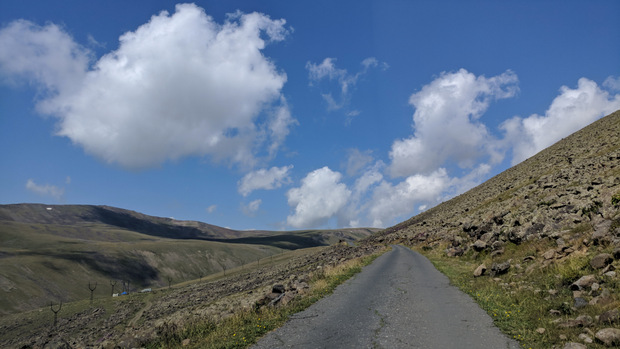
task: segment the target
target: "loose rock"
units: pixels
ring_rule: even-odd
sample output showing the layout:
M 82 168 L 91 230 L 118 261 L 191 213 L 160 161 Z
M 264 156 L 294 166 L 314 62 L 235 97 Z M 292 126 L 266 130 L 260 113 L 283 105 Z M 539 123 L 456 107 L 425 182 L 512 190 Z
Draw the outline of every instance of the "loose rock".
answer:
M 596 332 L 595 337 L 598 341 L 602 342 L 606 346 L 611 347 L 616 345 L 620 345 L 620 329 L 616 328 L 605 328 Z
M 569 342 L 568 344 L 567 342 L 563 348 L 564 349 L 586 349 L 588 348 L 584 345 L 579 343 L 573 342 Z
M 613 256 L 607 253 L 603 253 L 594 257 L 590 262 L 590 266 L 594 269 L 601 269 L 605 267 L 613 262 Z
M 510 264 L 509 262 L 505 262 L 503 263 L 495 263 L 491 266 L 491 270 L 490 275 L 493 276 L 499 275 L 506 274 L 510 268 Z
M 570 289 L 574 291 L 579 290 L 590 287 L 595 281 L 596 283 L 596 277 L 593 275 L 587 275 L 583 276 L 572 284 L 571 283 Z
M 485 264 L 482 264 L 476 268 L 473 274 L 474 277 L 478 277 L 482 276 L 486 272 L 487 268 Z
M 610 324 L 619 322 L 620 318 L 620 310 L 618 309 L 614 309 L 603 313 L 599 316 L 599 322 L 604 323 L 608 323 Z

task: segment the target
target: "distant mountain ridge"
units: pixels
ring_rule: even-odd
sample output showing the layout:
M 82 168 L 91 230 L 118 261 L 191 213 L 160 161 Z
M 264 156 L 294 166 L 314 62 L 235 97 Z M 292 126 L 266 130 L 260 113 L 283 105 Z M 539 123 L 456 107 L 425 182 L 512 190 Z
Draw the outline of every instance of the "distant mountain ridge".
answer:
M 147 215 L 134 211 L 108 206 L 82 205 L 56 205 L 34 204 L 10 204 L 8 205 L 0 205 L 0 221 L 13 221 L 23 223 L 69 225 L 75 225 L 93 223 L 98 223 L 138 232 L 147 235 L 177 239 L 235 238 L 245 235 L 241 232 L 197 221 L 183 221 Z
M 312 232 L 315 232 L 316 245 L 329 244 L 330 238 L 335 237 L 347 240 L 357 240 L 381 229 L 369 228 L 355 228 L 327 230 L 273 231 L 261 230 L 235 230 L 205 223 L 198 221 L 178 220 L 174 219 L 147 215 L 135 211 L 104 205 L 49 205 L 32 203 L 34 204 L 16 204 L 0 205 L 0 221 L 12 221 L 22 223 L 47 224 L 74 226 L 83 226 L 91 224 L 100 224 L 136 232 L 146 235 L 163 238 L 178 239 L 192 239 L 214 241 L 222 241 L 259 244 L 263 239 L 273 242 L 275 236 L 289 236 Z
M 109 280 L 124 280 L 137 287 L 163 287 L 169 279 L 178 282 L 195 279 L 243 265 L 290 250 L 329 245 L 341 240 L 354 241 L 368 236 L 378 229 L 350 229 L 289 231 L 239 231 L 195 221 L 184 221 L 147 215 L 137 212 L 108 206 L 76 205 L 12 204 L 0 206 L 0 314 L 17 312 L 42 306 L 50 299 L 73 300 L 86 298 L 90 292 L 83 285 L 96 280 L 107 284 Z

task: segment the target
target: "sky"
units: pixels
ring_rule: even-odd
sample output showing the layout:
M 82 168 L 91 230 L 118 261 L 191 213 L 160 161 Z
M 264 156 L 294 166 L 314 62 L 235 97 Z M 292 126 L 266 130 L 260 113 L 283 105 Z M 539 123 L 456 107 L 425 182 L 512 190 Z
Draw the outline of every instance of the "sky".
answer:
M 620 1 L 591 1 L 197 1 L 193 3 L 158 1 L 3 0 L 0 4 L 0 149 L 0 203 L 90 204 L 115 206 L 157 216 L 200 221 L 234 229 L 293 230 L 391 226 L 468 190 L 620 107 Z

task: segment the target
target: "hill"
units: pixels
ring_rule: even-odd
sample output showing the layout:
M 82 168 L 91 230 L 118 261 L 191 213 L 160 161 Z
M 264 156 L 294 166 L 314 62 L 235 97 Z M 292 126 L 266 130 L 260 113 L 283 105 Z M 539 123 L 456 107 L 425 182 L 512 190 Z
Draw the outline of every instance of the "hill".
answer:
M 404 243 L 425 252 L 452 280 L 475 298 L 495 316 L 503 306 L 506 317 L 495 322 L 512 335 L 526 338 L 537 347 L 550 347 L 571 341 L 587 343 L 603 328 L 620 324 L 620 281 L 616 269 L 620 268 L 620 111 L 616 111 L 467 192 L 371 237 L 374 243 Z M 509 314 L 519 305 L 519 317 Z
M 238 231 L 194 221 L 182 221 L 145 215 L 137 212 L 106 206 L 70 205 L 15 204 L 0 206 L 0 315 L 41 307 L 52 299 L 67 301 L 87 298 L 90 294 L 88 283 L 110 286 L 110 282 L 128 283 L 132 289 L 166 286 L 169 282 L 175 283 L 199 278 L 249 263 L 290 250 L 329 245 L 340 240 L 351 241 L 371 235 L 373 229 L 274 232 L 264 231 Z

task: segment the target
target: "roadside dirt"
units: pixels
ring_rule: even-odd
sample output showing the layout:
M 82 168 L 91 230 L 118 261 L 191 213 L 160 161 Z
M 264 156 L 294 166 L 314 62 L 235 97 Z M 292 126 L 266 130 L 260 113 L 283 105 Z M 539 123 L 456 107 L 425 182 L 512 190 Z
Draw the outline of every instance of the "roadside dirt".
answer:
M 41 320 L 50 318 L 49 308 L 10 316 L 0 321 L 0 348 L 126 348 L 139 347 L 157 337 L 164 328 L 181 327 L 185 324 L 194 321 L 206 320 L 217 321 L 245 308 L 253 307 L 256 302 L 265 295 L 273 284 L 280 283 L 302 275 L 308 278 L 318 269 L 341 263 L 347 260 L 371 254 L 379 249 L 378 245 L 364 245 L 353 247 L 339 244 L 297 257 L 281 264 L 256 268 L 237 275 L 211 282 L 198 282 L 175 288 L 156 290 L 147 294 L 136 293 L 102 305 L 91 307 L 69 314 L 61 310 L 58 314 L 58 324 L 54 329 L 51 322 Z

